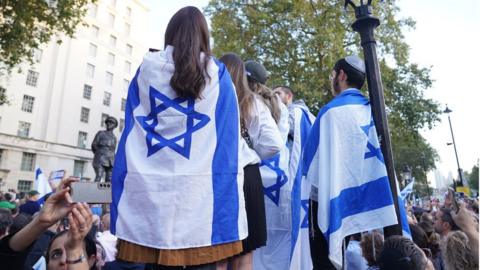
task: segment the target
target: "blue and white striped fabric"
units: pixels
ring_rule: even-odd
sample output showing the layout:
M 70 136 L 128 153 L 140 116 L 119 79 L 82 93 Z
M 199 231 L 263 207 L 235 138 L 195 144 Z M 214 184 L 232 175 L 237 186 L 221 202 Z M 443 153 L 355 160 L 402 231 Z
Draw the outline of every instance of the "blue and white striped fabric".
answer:
M 178 249 L 207 246 L 245 239 L 248 230 L 245 211 L 243 191 L 243 169 L 239 164 L 240 125 L 237 100 L 232 81 L 224 65 L 213 59 L 208 63 L 208 72 L 210 79 L 201 94 L 201 99 L 179 98 L 169 84 L 175 67 L 172 58 L 173 47 L 168 46 L 165 51 L 150 53 L 146 55 L 129 88 L 125 117 L 125 127 L 120 140 L 116 155 L 112 181 L 111 231 L 121 239 L 145 246 L 163 249 Z
M 344 237 L 352 234 L 397 224 L 396 215 L 383 156 L 380 148 L 369 102 L 358 89 L 347 89 L 322 108 L 319 113 L 308 138 L 304 154 L 304 173 L 308 181 L 318 188 L 318 224 L 328 242 L 329 248 L 329 258 L 337 268 L 342 268 L 342 244 Z
M 262 160 L 259 168 L 264 188 L 264 193 L 267 233 L 267 241 L 266 246 L 256 249 L 253 253 L 253 269 L 265 269 L 287 270 L 290 262 L 291 228 L 291 199 L 292 181 L 289 174 L 289 150 L 287 146 L 288 130 L 288 109 L 281 103 L 282 114 L 278 126 L 284 146 L 278 154 L 267 160 Z
M 398 202 L 399 208 L 399 213 L 402 231 L 402 235 L 410 239 L 412 239 L 410 228 L 408 222 L 405 198 L 413 191 L 414 177 L 412 182 L 411 180 L 411 184 L 410 182 L 400 193 L 399 188 L 398 178 L 396 182 L 397 186 Z
M 401 199 L 404 200 L 409 194 L 413 192 L 413 188 L 415 180 L 415 178 L 413 177 L 411 182 L 399 193 L 399 197 L 403 198 Z
M 43 197 L 48 194 L 52 192 L 52 189 L 48 181 L 48 180 L 40 168 L 41 167 L 37 167 L 35 170 L 35 175 L 34 188 L 38 193 L 39 191 L 39 196 L 37 197 L 41 198 L 38 201 L 39 204 L 43 204 L 44 199 Z
M 289 166 L 290 178 L 294 179 L 293 184 L 291 197 L 292 217 L 292 230 L 291 255 L 290 270 L 309 270 L 313 267 L 310 253 L 308 216 L 309 210 L 309 200 L 311 184 L 304 179 L 302 168 L 301 156 L 304 150 L 305 144 L 313 122 L 316 118 L 305 108 L 292 104 L 290 110 L 294 120 L 293 122 L 294 128 L 293 140 L 290 153 L 291 153 Z

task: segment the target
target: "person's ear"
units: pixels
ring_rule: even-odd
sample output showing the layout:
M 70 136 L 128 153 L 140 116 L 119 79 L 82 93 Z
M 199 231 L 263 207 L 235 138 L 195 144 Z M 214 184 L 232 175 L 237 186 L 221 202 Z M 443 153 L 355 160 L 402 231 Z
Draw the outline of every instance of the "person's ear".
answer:
M 340 70 L 339 71 L 339 77 L 340 81 L 346 81 L 347 79 L 347 75 L 342 69 Z

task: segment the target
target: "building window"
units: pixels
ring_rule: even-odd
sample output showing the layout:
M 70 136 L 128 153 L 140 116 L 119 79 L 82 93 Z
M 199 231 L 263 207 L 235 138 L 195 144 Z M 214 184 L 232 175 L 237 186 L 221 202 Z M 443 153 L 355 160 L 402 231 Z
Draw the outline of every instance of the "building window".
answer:
M 21 137 L 28 137 L 31 125 L 30 123 L 22 121 L 19 121 L 19 127 L 18 125 L 17 135 Z
M 113 83 L 113 73 L 109 72 L 106 72 L 106 82 L 108 85 L 112 85 Z
M 35 49 L 34 54 L 34 59 L 36 63 L 37 61 L 37 63 L 41 61 L 43 53 L 44 52 L 40 49 Z
M 115 17 L 112 13 L 109 13 L 108 18 L 108 24 L 110 27 L 114 27 Z
M 111 93 L 105 91 L 104 93 L 103 104 L 103 105 L 108 106 L 110 106 L 111 100 Z
M 117 38 L 115 36 L 111 35 L 109 41 L 110 46 L 114 47 L 116 46 Z
M 122 132 L 123 132 L 125 125 L 125 120 L 121 118 L 120 117 L 119 126 L 119 131 Z
M 83 96 L 86 99 L 91 99 L 92 87 L 92 86 L 85 84 L 84 83 Z
M 126 100 L 127 99 L 123 98 L 121 100 L 121 111 L 125 111 L 126 107 Z
M 124 26 L 124 34 L 128 36 L 130 35 L 130 33 L 131 27 L 129 23 L 125 23 Z
M 4 149 L 0 149 L 0 166 L 1 166 L 4 154 Z
M 131 62 L 127 61 L 125 61 L 124 72 L 128 74 L 132 73 L 131 72 Z
M 97 14 L 98 6 L 94 4 L 92 4 L 90 8 L 88 14 L 89 12 L 89 17 L 94 18 L 96 18 Z
M 129 44 L 127 44 L 126 47 L 126 52 L 128 55 L 132 55 L 133 51 L 133 46 Z
M 22 107 L 22 111 L 29 112 L 31 113 L 33 111 L 34 101 L 35 98 L 33 97 L 28 95 L 24 95 L 23 98 Z
M 91 28 L 91 33 L 92 37 L 94 37 L 98 38 L 99 34 L 99 27 L 98 27 L 94 25 L 92 25 Z
M 89 50 L 89 56 L 94 57 L 96 57 L 97 51 L 97 46 L 94 44 L 90 43 Z
M 127 18 L 131 18 L 132 10 L 130 7 L 127 7 L 126 10 L 126 16 Z
M 81 148 L 86 148 L 87 142 L 87 136 L 88 136 L 87 132 L 79 131 L 78 135 L 77 146 Z
M 26 82 L 27 85 L 35 87 L 37 86 L 38 76 L 39 78 L 39 73 L 35 71 L 31 70 L 28 70 L 28 72 Z
M 75 160 L 74 161 L 73 175 L 77 177 L 82 177 L 84 173 L 85 161 Z
M 82 107 L 81 110 L 81 116 L 80 121 L 86 123 L 88 123 L 89 119 L 89 114 L 90 110 L 88 108 Z
M 108 65 L 113 66 L 115 62 L 115 55 L 113 53 L 109 53 L 108 56 L 107 61 Z
M 32 181 L 24 180 L 19 180 L 17 186 L 17 191 L 20 192 L 28 192 L 32 190 Z
M 104 113 L 102 113 L 101 118 L 101 127 L 105 127 L 105 121 L 109 115 Z
M 92 78 L 94 78 L 95 68 L 95 66 L 91 64 L 88 63 L 87 66 L 86 73 L 87 77 Z
M 123 82 L 123 87 L 125 91 L 129 91 L 128 90 L 130 84 L 130 81 L 126 79 L 124 79 Z
M 34 171 L 36 155 L 37 154 L 24 152 L 22 154 L 21 167 L 21 171 Z

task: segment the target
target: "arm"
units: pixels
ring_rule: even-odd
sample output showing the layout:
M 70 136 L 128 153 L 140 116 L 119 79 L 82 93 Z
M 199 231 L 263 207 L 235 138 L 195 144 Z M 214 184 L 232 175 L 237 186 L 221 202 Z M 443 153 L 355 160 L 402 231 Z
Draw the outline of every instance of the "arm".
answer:
M 478 254 L 479 250 L 479 233 L 477 229 L 477 225 L 471 215 L 462 203 L 459 207 L 458 214 L 454 211 L 450 212 L 455 223 L 467 236 L 469 240 L 471 250 L 472 250 L 473 254 Z M 476 259 L 478 264 L 478 256 L 474 256 Z
M 54 195 L 48 198 L 39 214 L 36 218 L 17 233 L 10 239 L 9 244 L 11 249 L 18 252 L 26 249 L 45 231 L 51 226 L 67 215 L 71 211 L 73 207 L 71 198 L 69 194 L 70 186 L 71 182 L 78 181 L 74 178 L 63 179 Z
M 67 235 L 67 240 L 65 246 L 67 261 L 73 261 L 77 260 L 83 256 L 86 258 L 82 261 L 74 264 L 68 264 L 68 270 L 89 270 L 88 259 L 89 259 L 87 254 L 85 248 L 84 240 L 91 228 L 93 223 L 93 216 L 91 211 L 86 203 L 81 203 L 76 204 L 72 211 L 69 215 L 68 218 L 70 226 L 71 226 Z
M 245 123 L 250 137 L 252 139 L 253 147 L 262 160 L 270 158 L 280 152 L 280 151 L 284 145 L 280 132 L 266 105 L 261 101 L 256 98 L 252 111 L 252 118 L 249 123 Z

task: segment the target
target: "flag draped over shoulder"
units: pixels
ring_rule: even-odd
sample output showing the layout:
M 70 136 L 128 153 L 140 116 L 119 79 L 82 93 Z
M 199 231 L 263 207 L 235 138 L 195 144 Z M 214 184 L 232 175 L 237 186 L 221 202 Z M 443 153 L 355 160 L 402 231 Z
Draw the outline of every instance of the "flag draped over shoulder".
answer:
M 330 260 L 339 269 L 342 265 L 342 244 L 344 237 L 352 234 L 397 224 L 397 220 L 388 178 L 373 119 L 369 102 L 358 89 L 347 89 L 335 98 L 321 109 L 312 128 L 305 147 L 304 158 L 304 173 L 308 181 L 318 188 L 318 224 L 328 243 Z
M 264 189 L 264 193 L 267 233 L 267 241 L 266 246 L 256 249 L 253 253 L 253 263 L 254 269 L 273 269 L 277 270 L 287 269 L 290 261 L 291 227 L 291 194 L 292 182 L 289 176 L 289 150 L 287 146 L 288 130 L 288 109 L 281 103 L 282 116 L 278 125 L 284 145 L 279 153 L 267 160 L 262 160 L 259 167 Z
M 247 225 L 243 194 L 243 169 L 239 164 L 239 145 L 240 141 L 239 116 L 236 94 L 230 77 L 224 65 L 213 59 L 209 60 L 207 71 L 210 76 L 201 95 L 201 99 L 179 98 L 169 84 L 175 67 L 172 58 L 173 47 L 168 46 L 166 50 L 147 54 L 130 85 L 125 115 L 125 128 L 118 145 L 113 172 L 112 182 L 111 231 L 121 239 L 145 246 L 164 249 L 177 249 L 208 246 L 240 240 L 247 236 Z
M 309 212 L 309 200 L 311 184 L 305 181 L 303 175 L 301 158 L 311 126 L 315 119 L 313 115 L 305 108 L 292 104 L 291 113 L 293 116 L 293 140 L 291 145 L 289 169 L 290 173 L 290 178 L 294 180 L 291 194 L 292 224 L 291 260 L 289 269 L 294 270 L 303 270 L 312 269 L 312 262 L 310 254 L 308 214 Z

